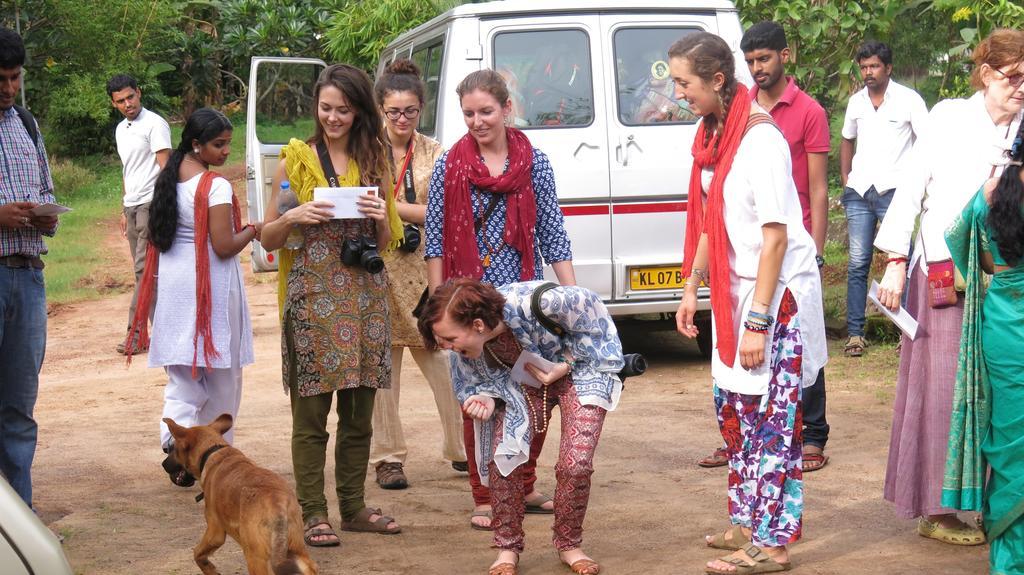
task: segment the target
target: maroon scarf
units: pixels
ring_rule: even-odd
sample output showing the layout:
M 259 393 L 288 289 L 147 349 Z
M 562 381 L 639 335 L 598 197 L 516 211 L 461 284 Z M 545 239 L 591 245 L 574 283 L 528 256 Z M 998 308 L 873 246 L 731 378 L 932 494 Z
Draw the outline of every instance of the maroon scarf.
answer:
M 209 239 L 209 225 L 208 221 L 209 197 L 213 180 L 220 175 L 211 171 L 206 171 L 202 175 L 197 188 L 194 200 L 194 238 L 196 257 L 196 327 L 194 335 L 194 355 L 191 374 L 196 377 L 199 348 L 198 337 L 203 336 L 203 349 L 204 363 L 208 368 L 210 357 L 220 357 L 213 341 L 211 320 L 212 308 L 209 254 L 207 246 Z M 127 361 L 130 365 L 134 347 L 133 333 L 139 332 L 139 343 L 148 348 L 148 318 L 154 292 L 159 262 L 159 251 L 152 243 L 148 243 L 144 271 L 135 315 L 125 343 Z M 241 214 L 237 198 L 232 194 L 233 231 L 237 234 L 241 229 Z
M 533 148 L 526 135 L 518 129 L 506 127 L 509 166 L 507 171 L 498 177 L 491 177 L 486 166 L 481 160 L 479 146 L 471 134 L 466 134 L 448 152 L 444 185 L 444 224 L 443 229 L 444 267 L 443 280 L 460 277 L 482 278 L 484 272 L 477 245 L 470 185 L 480 190 L 495 193 L 506 194 L 506 218 L 503 241 L 521 254 L 521 281 L 533 279 L 535 269 L 534 258 L 534 240 L 537 214 L 532 178 Z
M 682 273 L 687 279 L 691 275 L 697 246 L 702 233 L 706 233 L 708 238 L 709 286 L 711 290 L 711 301 L 717 336 L 717 347 L 720 359 L 731 368 L 734 364 L 737 345 L 730 290 L 729 241 L 724 220 L 724 183 L 748 124 L 751 106 L 747 87 L 738 84 L 724 124 L 720 131 L 707 139 L 707 123 L 701 122 L 692 147 L 693 163 L 689 185 L 686 235 Z M 709 190 L 706 211 L 703 205 L 701 171 L 704 167 L 714 167 L 714 173 Z

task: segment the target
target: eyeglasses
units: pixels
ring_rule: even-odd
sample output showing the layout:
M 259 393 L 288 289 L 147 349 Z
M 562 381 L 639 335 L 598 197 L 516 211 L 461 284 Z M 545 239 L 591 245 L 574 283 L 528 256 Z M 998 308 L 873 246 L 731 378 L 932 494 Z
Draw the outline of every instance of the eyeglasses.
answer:
M 403 110 L 393 108 L 384 110 L 385 115 L 392 121 L 396 121 L 403 116 L 410 120 L 414 120 L 420 115 L 420 108 L 410 107 Z
M 1016 89 L 1021 87 L 1024 83 L 1024 73 L 1020 73 L 1009 75 L 1002 71 L 997 68 L 993 67 L 992 69 L 1006 79 L 1011 86 Z

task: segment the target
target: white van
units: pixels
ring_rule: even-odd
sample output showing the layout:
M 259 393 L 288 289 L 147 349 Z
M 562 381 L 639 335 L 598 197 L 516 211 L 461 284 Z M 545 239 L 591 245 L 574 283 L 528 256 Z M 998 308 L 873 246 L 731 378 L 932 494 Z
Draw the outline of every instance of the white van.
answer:
M 422 69 L 428 93 L 418 129 L 449 147 L 467 132 L 455 88 L 466 75 L 482 68 L 493 68 L 507 78 L 513 102 L 513 122 L 550 158 L 572 248 L 577 282 L 601 295 L 613 315 L 672 314 L 682 295 L 681 265 L 692 145 L 696 120 L 683 103 L 675 100 L 667 63 L 668 46 L 689 32 L 706 31 L 720 35 L 733 49 L 741 82 L 751 83 L 739 46 L 742 31 L 735 6 L 726 0 L 511 0 L 461 5 L 396 38 L 381 55 L 378 72 L 396 58 L 411 58 Z M 273 128 L 261 130 L 261 116 L 272 117 L 267 97 L 293 98 L 288 90 L 267 85 L 268 81 L 313 76 L 321 63 L 294 59 L 254 59 L 251 76 L 248 131 L 250 216 L 260 217 L 269 194 L 270 168 L 283 141 L 272 139 Z M 276 268 L 273 256 L 257 249 L 252 262 L 256 270 Z M 710 326 L 704 313 L 701 350 L 710 355 Z M 701 310 L 708 310 L 707 289 L 701 288 Z M 288 82 L 291 91 L 307 89 Z

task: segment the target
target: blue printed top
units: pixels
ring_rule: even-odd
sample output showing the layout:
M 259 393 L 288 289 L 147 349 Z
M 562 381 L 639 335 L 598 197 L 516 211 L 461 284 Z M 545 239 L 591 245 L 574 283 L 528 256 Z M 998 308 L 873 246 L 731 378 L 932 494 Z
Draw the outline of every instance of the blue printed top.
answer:
M 535 239 L 535 275 L 533 279 L 543 278 L 542 260 L 548 264 L 572 259 L 571 244 L 565 231 L 563 216 L 558 204 L 554 174 L 547 156 L 535 147 L 533 153 L 532 180 L 534 188 L 537 216 Z M 503 235 L 506 219 L 506 194 L 499 194 L 496 204 L 488 219 L 477 233 L 477 247 L 481 260 L 488 252 L 487 244 L 497 250 L 491 256 L 490 265 L 485 268 L 481 281 L 497 286 L 520 281 L 521 257 L 519 251 L 503 242 Z M 429 186 L 425 224 L 425 259 L 443 257 L 444 190 L 447 150 L 435 163 Z M 482 215 L 491 201 L 492 193 L 479 190 L 471 184 L 470 191 L 473 213 Z M 504 170 L 508 169 L 508 160 Z
M 545 282 L 533 281 L 506 285 L 496 288 L 506 299 L 503 311 L 504 321 L 524 351 L 556 363 L 559 355 L 571 354 L 575 361 L 570 375 L 581 404 L 598 406 L 608 411 L 616 409 L 623 387 L 618 375 L 624 365 L 622 349 L 615 324 L 599 296 L 591 290 L 576 286 L 560 286 L 545 292 L 540 302 L 542 313 L 568 330 L 562 339 L 546 329 L 536 320 L 531 307 L 531 300 L 534 290 Z M 526 402 L 521 386 L 512 380 L 510 370 L 502 367 L 490 368 L 483 357 L 472 359 L 451 352 L 450 359 L 454 390 L 461 404 L 470 396 L 479 394 L 501 399 L 505 402 L 505 418 L 501 444 L 492 445 L 493 420 L 475 421 L 477 454 L 477 461 L 486 462 L 492 452 L 498 469 L 505 477 L 528 458 L 532 434 Z M 485 463 L 478 466 L 482 481 L 487 485 L 487 467 Z

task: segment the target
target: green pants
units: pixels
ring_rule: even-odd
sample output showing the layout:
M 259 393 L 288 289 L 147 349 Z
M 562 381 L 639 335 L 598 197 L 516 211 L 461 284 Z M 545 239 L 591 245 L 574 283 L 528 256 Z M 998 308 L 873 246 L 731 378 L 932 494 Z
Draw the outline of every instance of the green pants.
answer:
M 351 522 L 357 513 L 366 507 L 364 500 L 364 486 L 370 451 L 375 388 L 360 387 L 301 398 L 293 384 L 290 393 L 293 422 L 292 441 L 292 456 L 297 495 L 305 522 L 315 516 L 328 518 L 327 503 L 324 491 L 324 473 L 328 440 L 327 422 L 333 399 L 336 393 L 338 421 L 335 439 L 335 473 L 336 489 L 342 520 Z

